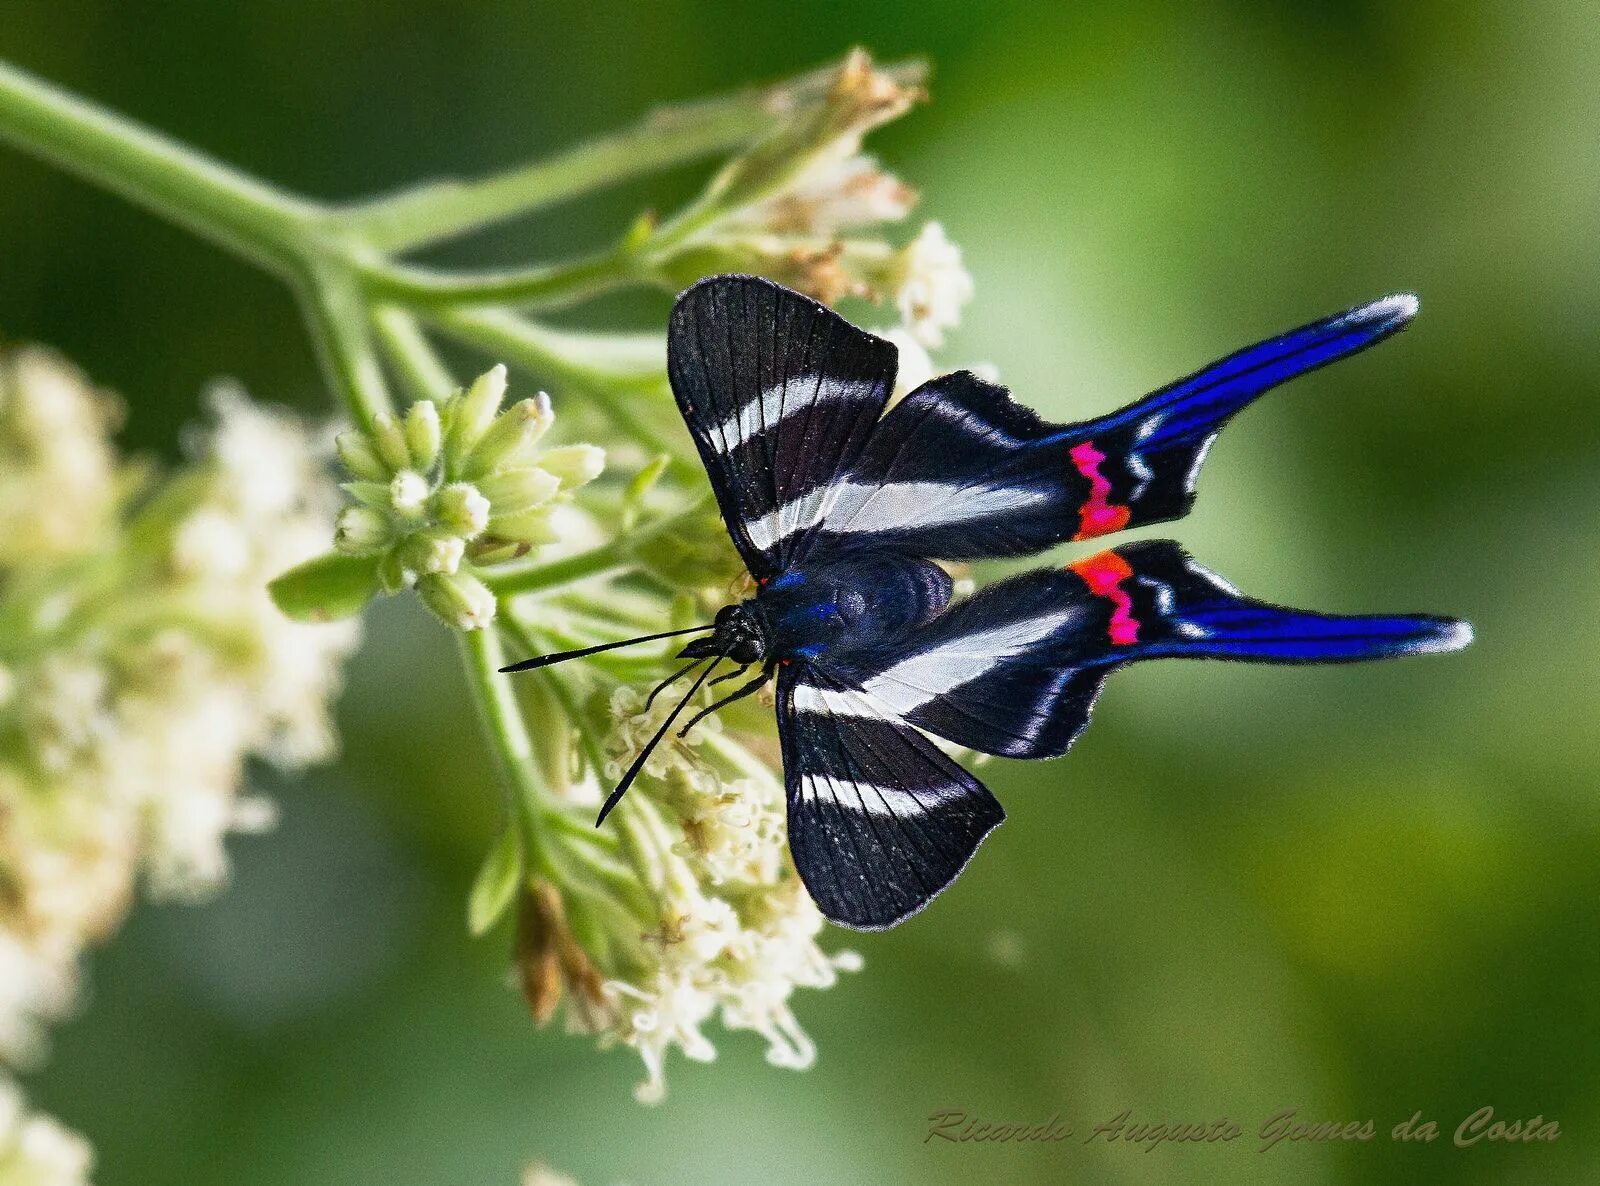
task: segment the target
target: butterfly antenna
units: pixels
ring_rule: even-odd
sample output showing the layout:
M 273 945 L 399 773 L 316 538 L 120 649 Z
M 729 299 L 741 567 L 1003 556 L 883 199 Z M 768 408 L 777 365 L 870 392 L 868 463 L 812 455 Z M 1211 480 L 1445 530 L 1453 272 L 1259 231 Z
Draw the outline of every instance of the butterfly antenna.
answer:
M 716 655 L 711 664 L 702 671 L 688 692 L 667 717 L 651 739 L 637 756 L 615 789 L 605 801 L 596 819 L 596 828 L 600 825 L 634 782 L 652 751 L 662 740 L 678 716 L 698 692 L 710 674 L 725 655 Z
M 704 662 L 706 658 L 699 658 L 691 661 L 666 678 L 651 691 L 644 704 L 644 709 L 648 710 L 660 693 Z
M 616 642 L 605 643 L 587 647 L 528 659 L 499 669 L 503 673 L 511 673 L 539 668 L 611 650 L 647 642 L 694 633 L 701 633 L 714 629 L 711 624 L 683 629 L 658 633 Z

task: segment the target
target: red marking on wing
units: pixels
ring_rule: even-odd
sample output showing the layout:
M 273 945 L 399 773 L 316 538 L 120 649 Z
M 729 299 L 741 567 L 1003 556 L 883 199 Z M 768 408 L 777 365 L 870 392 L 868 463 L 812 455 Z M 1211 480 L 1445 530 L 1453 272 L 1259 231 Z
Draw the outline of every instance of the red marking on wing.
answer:
M 1133 606 L 1130 594 L 1122 588 L 1122 582 L 1134 576 L 1132 567 L 1115 551 L 1105 551 L 1066 566 L 1083 580 L 1093 594 L 1110 600 L 1114 607 L 1108 630 L 1111 641 L 1117 645 L 1132 645 L 1138 641 L 1140 624 L 1133 615 Z
M 1109 502 L 1112 486 L 1110 480 L 1101 474 L 1099 466 L 1108 456 L 1095 448 L 1091 441 L 1085 441 L 1073 447 L 1068 454 L 1079 473 L 1090 483 L 1090 494 L 1080 508 L 1080 529 L 1073 538 L 1080 541 L 1120 530 L 1126 526 L 1131 516 L 1131 507 Z

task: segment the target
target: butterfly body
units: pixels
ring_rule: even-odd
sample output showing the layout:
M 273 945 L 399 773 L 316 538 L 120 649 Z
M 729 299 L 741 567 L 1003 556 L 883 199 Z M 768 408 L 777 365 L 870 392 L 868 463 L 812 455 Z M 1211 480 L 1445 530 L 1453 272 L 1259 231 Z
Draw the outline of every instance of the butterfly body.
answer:
M 768 581 L 742 607 L 763 637 L 765 653 L 780 661 L 805 662 L 832 653 L 846 653 L 888 643 L 943 609 L 950 599 L 952 583 L 946 571 L 930 561 L 895 554 L 860 551 L 846 554 L 813 569 L 790 572 Z
M 800 877 L 828 919 L 859 929 L 883 929 L 909 918 L 952 882 L 1005 813 L 990 792 L 931 739 L 1002 757 L 1043 758 L 1064 754 L 1083 729 L 1106 676 L 1127 663 L 1156 658 L 1202 658 L 1274 663 L 1334 663 L 1458 649 L 1472 637 L 1466 623 L 1427 615 L 1328 615 L 1247 598 L 1168 541 L 1143 541 L 1011 577 L 958 600 L 941 562 L 1013 557 L 1185 514 L 1209 445 L 1230 417 L 1268 389 L 1392 336 L 1416 313 L 1414 297 L 1390 296 L 1247 347 L 1106 417 L 1071 425 L 1050 425 L 999 387 L 964 371 L 934 378 L 890 408 L 896 348 L 801 295 L 754 276 L 713 276 L 680 295 L 668 329 L 668 375 L 734 543 L 758 587 L 755 596 L 719 611 L 713 628 L 681 652 L 705 666 L 679 711 L 724 658 L 761 672 L 699 715 L 752 692 L 775 675 L 791 850 Z M 607 811 L 642 767 L 647 746 L 606 804 Z

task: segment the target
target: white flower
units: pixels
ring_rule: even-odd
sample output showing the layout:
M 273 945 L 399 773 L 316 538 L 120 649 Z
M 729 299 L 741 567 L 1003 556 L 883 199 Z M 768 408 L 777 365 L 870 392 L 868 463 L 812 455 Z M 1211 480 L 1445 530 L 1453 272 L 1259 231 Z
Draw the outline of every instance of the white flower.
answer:
M 609 702 L 613 729 L 609 742 L 613 758 L 604 772 L 609 778 L 619 777 L 637 754 L 643 750 L 678 702 L 670 687 L 666 689 L 646 708 L 646 696 L 633 687 L 624 685 L 615 689 Z M 718 723 L 713 716 L 701 722 L 685 737 L 678 737 L 679 726 L 668 732 L 651 752 L 644 767 L 644 774 L 664 781 L 675 774 L 690 782 L 703 781 L 708 777 L 708 769 L 694 750 L 704 731 L 718 729 Z
M 48 1117 L 28 1112 L 22 1094 L 14 1083 L 0 1077 L 0 1181 L 9 1186 L 86 1186 L 94 1157 L 86 1141 Z
M 557 1172 L 542 1164 L 532 1164 L 525 1168 L 522 1175 L 520 1186 L 579 1186 L 577 1180 L 567 1175 Z
M 305 626 L 285 619 L 266 595 L 268 580 L 326 546 L 335 498 L 317 439 L 288 415 L 251 406 L 235 389 L 214 394 L 218 423 L 189 437 L 194 459 L 187 469 L 143 499 L 130 531 L 110 490 L 132 484 L 109 448 L 110 420 L 78 374 L 52 356 L 36 351 L 0 360 L 0 458 L 24 458 L 29 482 L 12 485 L 0 470 L 0 503 L 29 529 L 34 552 L 20 557 L 0 546 L 0 602 L 26 587 L 30 612 L 10 614 L 0 728 L 21 741 L 0 751 L 0 1058 L 17 1065 L 42 1054 L 45 1026 L 71 1012 L 83 953 L 121 924 L 143 874 L 152 893 L 195 898 L 214 890 L 227 876 L 226 835 L 271 822 L 260 800 L 239 797 L 247 758 L 294 762 L 327 756 L 334 744 L 326 709 L 357 636 L 355 625 Z M 0 1091 L 0 1181 L 47 1184 L 79 1182 L 88 1171 L 88 1147 L 47 1118 L 22 1116 L 19 1098 Z M 52 505 L 73 503 L 39 475 L 68 473 L 72 457 L 87 507 L 104 487 L 101 508 L 67 534 Z
M 327 453 L 325 433 L 311 434 L 303 423 L 285 411 L 256 404 L 237 381 L 223 380 L 211 384 L 204 397 L 214 426 L 191 433 L 188 442 L 193 453 L 213 459 L 226 476 L 226 498 L 243 520 L 254 521 L 299 512 L 311 494 L 325 511 L 333 495 L 322 471 Z
M 767 1060 L 774 1066 L 803 1070 L 815 1060 L 815 1048 L 788 1005 L 797 987 L 827 988 L 841 971 L 861 965 L 853 952 L 829 956 L 816 943 L 824 922 L 788 861 L 781 785 L 773 774 L 735 740 L 718 730 L 702 734 L 696 729 L 686 739 L 660 745 L 648 761 L 634 801 L 618 809 L 636 819 L 640 881 L 659 893 L 659 910 L 643 948 L 646 968 L 610 977 L 604 988 L 619 1007 L 601 1042 L 618 1041 L 637 1051 L 647 1074 L 634 1093 L 642 1103 L 655 1103 L 664 1096 L 666 1054 L 675 1047 L 692 1060 L 709 1062 L 716 1052 L 702 1028 L 715 1016 L 727 1030 L 753 1030 L 767 1041 Z M 610 698 L 613 732 L 609 743 L 619 766 L 650 738 L 675 701 L 664 695 L 646 712 L 638 691 L 622 686 Z
M 117 464 L 108 436 L 122 416 L 117 400 L 93 388 L 82 373 L 54 352 L 38 347 L 24 347 L 0 358 L 0 525 L 0 567 L 25 561 L 35 564 L 94 549 L 109 526 L 117 499 Z
M 665 1055 L 674 1045 L 693 1061 L 708 1062 L 715 1059 L 715 1048 L 699 1029 L 716 1011 L 716 996 L 696 981 L 691 968 L 662 966 L 645 989 L 622 981 L 607 982 L 607 990 L 636 1002 L 629 1010 L 627 1001 L 623 1001 L 625 1019 L 621 1039 L 638 1053 L 646 1069 L 646 1078 L 636 1086 L 634 1094 L 639 1103 L 658 1104 L 665 1097 Z
M 13 1064 L 28 1065 L 38 1061 L 43 1051 L 44 1037 L 43 1026 L 65 1016 L 71 1010 L 76 990 L 76 970 L 70 958 L 62 959 L 60 953 L 48 953 L 7 929 L 0 929 L 0 1057 Z
M 873 156 L 854 152 L 848 140 L 838 146 L 845 151 L 832 151 L 822 154 L 805 169 L 784 192 L 750 206 L 729 219 L 724 226 L 783 234 L 831 236 L 849 228 L 866 227 L 903 220 L 918 200 L 915 191 L 882 168 Z
M 920 386 L 943 372 L 937 369 L 927 349 L 910 329 L 899 326 L 887 329 L 876 329 L 870 332 L 891 342 L 898 350 L 898 366 L 892 398 L 896 400 L 902 399 Z
M 904 324 L 923 345 L 935 349 L 943 344 L 944 331 L 959 324 L 962 306 L 973 297 L 972 278 L 963 265 L 960 249 L 948 239 L 940 223 L 931 220 L 916 238 L 902 250 L 899 262 L 900 277 L 895 298 Z

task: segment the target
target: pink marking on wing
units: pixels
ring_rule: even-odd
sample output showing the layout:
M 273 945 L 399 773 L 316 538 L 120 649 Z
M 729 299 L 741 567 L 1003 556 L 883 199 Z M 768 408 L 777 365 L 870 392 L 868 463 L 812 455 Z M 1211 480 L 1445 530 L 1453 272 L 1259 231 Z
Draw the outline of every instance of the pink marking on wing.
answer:
M 1105 551 L 1066 566 L 1082 579 L 1094 595 L 1109 599 L 1114 604 L 1108 631 L 1111 641 L 1116 645 L 1132 645 L 1138 641 L 1140 624 L 1133 615 L 1132 596 L 1122 587 L 1122 583 L 1134 575 L 1132 567 L 1115 551 Z
M 1094 447 L 1092 441 L 1085 441 L 1073 447 L 1068 454 L 1079 473 L 1091 484 L 1089 496 L 1079 509 L 1080 528 L 1073 540 L 1083 540 L 1115 532 L 1125 527 L 1131 517 L 1131 508 L 1110 502 L 1111 482 L 1100 471 L 1100 465 L 1108 456 Z

